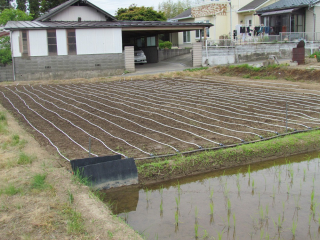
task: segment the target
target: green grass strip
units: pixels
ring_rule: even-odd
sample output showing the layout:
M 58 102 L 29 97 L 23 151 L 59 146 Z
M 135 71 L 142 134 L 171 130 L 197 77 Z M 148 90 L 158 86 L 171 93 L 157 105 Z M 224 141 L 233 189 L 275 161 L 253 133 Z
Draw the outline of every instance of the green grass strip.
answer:
M 315 130 L 306 132 L 283 136 L 269 140 L 248 144 L 244 144 L 229 148 L 224 148 L 216 150 L 203 151 L 186 156 L 181 154 L 163 159 L 155 159 L 144 163 L 144 161 L 136 161 L 140 180 L 147 179 L 157 179 L 160 175 L 164 175 L 166 179 L 170 179 L 170 175 L 185 173 L 189 173 L 197 171 L 207 171 L 213 169 L 235 165 L 248 163 L 258 159 L 269 158 L 277 158 L 285 155 L 287 156 L 317 149 L 320 149 L 320 130 Z

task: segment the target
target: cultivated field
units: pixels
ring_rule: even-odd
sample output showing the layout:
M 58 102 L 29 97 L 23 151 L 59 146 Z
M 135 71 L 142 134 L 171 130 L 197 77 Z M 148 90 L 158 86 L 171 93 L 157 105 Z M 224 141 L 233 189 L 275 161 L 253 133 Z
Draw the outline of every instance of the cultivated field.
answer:
M 47 146 L 47 150 L 59 152 L 62 157 L 69 160 L 87 157 L 89 149 L 89 137 L 91 141 L 91 153 L 95 156 L 109 155 L 119 153 L 125 156 L 139 158 L 188 151 L 201 148 L 210 148 L 252 141 L 286 132 L 286 101 L 288 105 L 288 131 L 301 130 L 318 127 L 320 122 L 319 113 L 320 91 L 314 90 L 304 91 L 294 84 L 269 81 L 241 80 L 225 81 L 220 77 L 186 78 L 181 79 L 161 78 L 154 80 L 134 80 L 73 84 L 24 85 L 1 87 L 0 100 L 2 105 L 14 114 L 35 137 L 42 146 Z

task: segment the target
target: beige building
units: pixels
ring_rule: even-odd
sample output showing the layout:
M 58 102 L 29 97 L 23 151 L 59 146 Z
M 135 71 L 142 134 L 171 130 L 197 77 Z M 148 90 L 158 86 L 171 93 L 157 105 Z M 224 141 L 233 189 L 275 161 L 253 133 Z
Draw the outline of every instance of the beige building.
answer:
M 215 25 L 201 34 L 200 30 L 196 31 L 176 33 L 171 35 L 172 44 L 181 47 L 186 47 L 191 46 L 192 43 L 200 41 L 200 37 L 205 38 L 212 42 L 217 41 L 223 37 L 230 37 L 230 33 L 233 38 L 233 30 L 237 30 L 237 34 L 239 37 L 240 30 L 240 26 L 250 27 L 253 30 L 255 26 L 260 26 L 260 16 L 256 14 L 258 10 L 276 2 L 276 0 L 242 0 L 220 1 L 204 0 L 204 2 L 194 6 L 170 20 L 172 21 L 185 22 L 195 22 L 210 23 Z

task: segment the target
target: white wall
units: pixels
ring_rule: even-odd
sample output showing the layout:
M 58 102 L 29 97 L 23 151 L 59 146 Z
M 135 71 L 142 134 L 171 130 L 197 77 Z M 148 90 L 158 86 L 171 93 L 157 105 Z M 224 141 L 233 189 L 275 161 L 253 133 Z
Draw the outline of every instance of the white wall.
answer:
M 77 54 L 94 54 L 115 53 L 122 53 L 122 32 L 121 28 L 114 28 L 110 29 L 76 29 Z
M 12 35 L 11 41 L 12 47 L 13 52 L 12 53 L 13 57 L 21 57 L 20 47 L 19 45 L 20 31 L 14 31 L 13 30 Z
M 30 30 L 29 33 L 29 41 L 30 51 L 29 56 L 47 56 L 48 54 L 47 35 L 47 31 L 45 30 Z
M 70 6 L 70 7 L 59 13 L 51 18 L 52 21 L 78 21 L 78 17 L 81 17 L 82 22 L 83 21 L 105 21 L 106 19 L 104 15 L 98 12 L 94 9 L 92 7 L 84 6 Z
M 56 30 L 57 44 L 57 54 L 60 55 L 68 55 L 67 46 L 67 34 L 66 29 L 58 29 Z

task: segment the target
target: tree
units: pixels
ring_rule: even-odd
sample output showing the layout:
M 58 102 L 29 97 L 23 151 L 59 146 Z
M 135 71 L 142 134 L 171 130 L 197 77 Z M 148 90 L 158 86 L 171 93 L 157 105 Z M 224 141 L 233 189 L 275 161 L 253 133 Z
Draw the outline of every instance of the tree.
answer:
M 5 65 L 11 62 L 12 61 L 11 52 L 10 38 L 9 36 L 5 36 L 0 38 L 0 63 Z
M 26 5 L 26 0 L 16 0 L 17 5 L 17 9 L 22 10 L 20 11 L 26 12 L 26 8 L 27 10 Z
M 20 10 L 11 8 L 9 9 L 4 9 L 0 14 L 0 25 L 4 25 L 9 21 L 27 21 L 32 20 L 32 17 L 26 13 Z
M 139 21 L 166 21 L 166 18 L 163 12 L 159 12 L 155 11 L 152 7 L 147 7 L 141 6 L 143 7 L 137 7 L 137 5 L 133 4 L 128 7 L 130 8 L 118 8 L 117 14 L 116 17 L 118 20 L 122 20 Z
M 68 0 L 42 0 L 40 4 L 40 12 L 43 13 L 44 13 L 53 8 L 67 1 Z
M 164 12 L 165 16 L 168 18 L 172 18 L 178 15 L 186 10 L 191 7 L 192 2 L 189 0 L 182 1 L 182 0 L 175 1 L 171 0 L 167 0 L 160 3 L 159 2 L 158 9 L 158 10 Z
M 3 9 L 11 8 L 11 6 L 12 8 L 11 3 L 13 0 L 0 0 L 0 11 L 5 10 Z
M 32 14 L 33 18 L 34 19 L 35 19 L 39 17 L 40 15 L 40 0 L 29 0 L 29 11 L 31 16 Z

